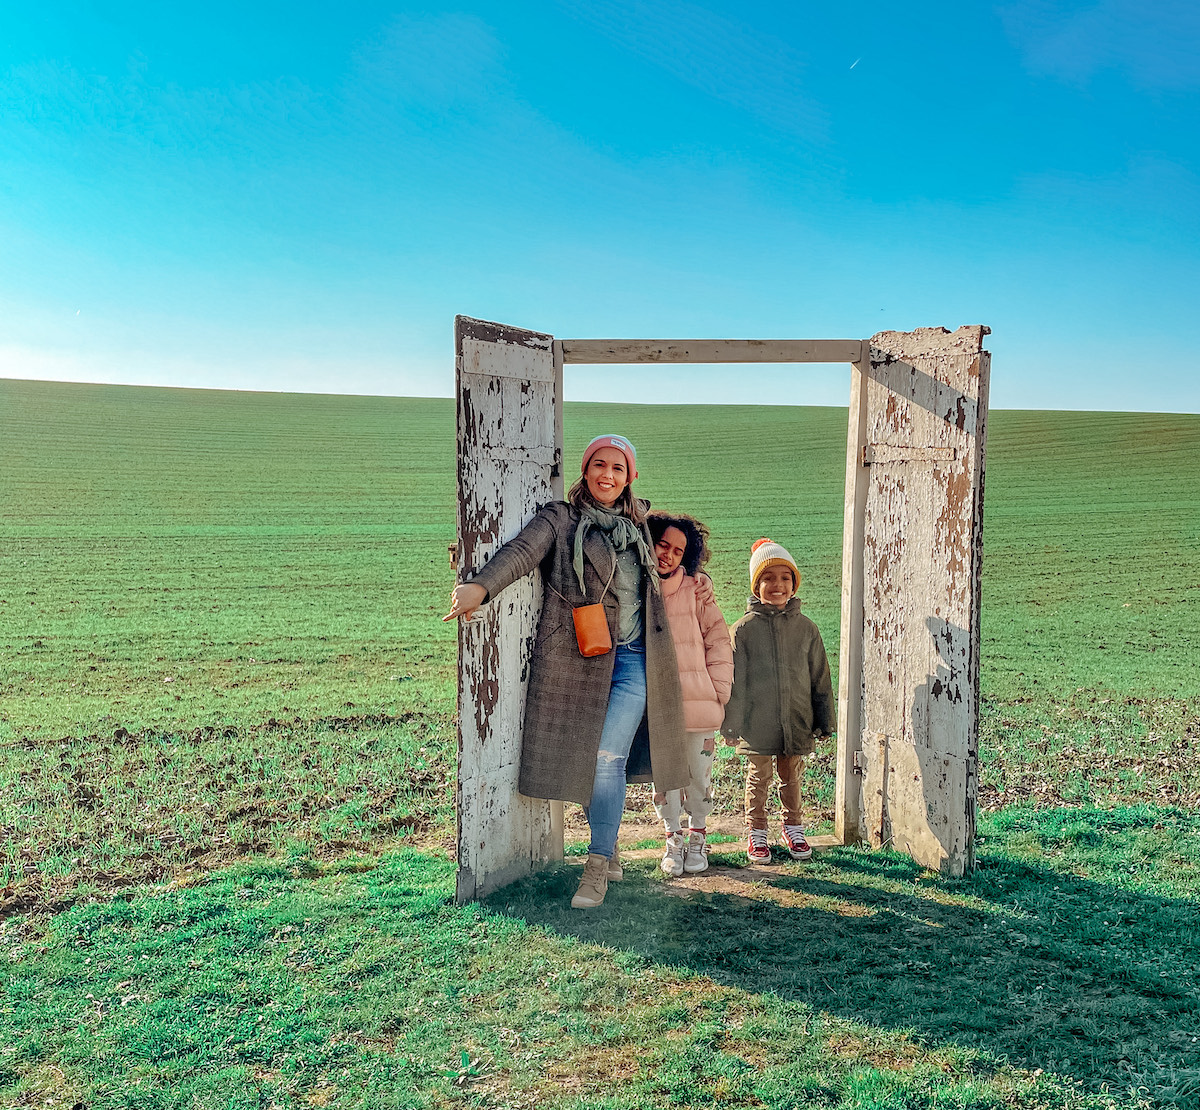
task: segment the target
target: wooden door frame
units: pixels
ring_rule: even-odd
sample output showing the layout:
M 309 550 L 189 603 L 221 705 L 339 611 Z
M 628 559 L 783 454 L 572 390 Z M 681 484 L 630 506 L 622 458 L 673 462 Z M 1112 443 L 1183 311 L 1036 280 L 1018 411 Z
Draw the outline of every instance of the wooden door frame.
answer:
M 864 768 L 862 751 L 864 630 L 865 528 L 872 454 L 868 439 L 869 385 L 885 366 L 908 360 L 906 349 L 875 349 L 872 339 L 794 340 L 701 339 L 695 340 L 597 339 L 556 339 L 544 333 L 528 333 L 550 341 L 555 385 L 554 435 L 556 464 L 550 475 L 553 497 L 564 495 L 563 367 L 568 364 L 610 365 L 716 363 L 849 363 L 851 369 L 844 506 L 835 801 L 835 839 L 844 845 L 868 839 L 864 818 L 862 790 Z M 971 587 L 974 607 L 972 660 L 969 680 L 975 705 L 972 728 L 978 729 L 978 620 L 985 422 L 981 419 L 973 434 L 977 435 L 978 462 L 974 533 L 971 539 Z M 989 357 L 980 345 L 989 328 L 973 327 L 950 333 L 943 329 L 920 329 L 911 333 L 881 333 L 878 337 L 911 337 L 928 346 L 931 339 L 962 347 L 973 341 L 979 354 L 980 414 L 986 416 Z M 459 888 L 459 901 L 477 897 L 499 884 L 479 875 Z M 459 316 L 455 331 L 477 329 L 503 336 L 504 326 Z M 550 802 L 550 819 L 561 843 L 562 807 Z M 967 799 L 973 824 L 974 795 Z M 971 743 L 971 758 L 978 749 Z

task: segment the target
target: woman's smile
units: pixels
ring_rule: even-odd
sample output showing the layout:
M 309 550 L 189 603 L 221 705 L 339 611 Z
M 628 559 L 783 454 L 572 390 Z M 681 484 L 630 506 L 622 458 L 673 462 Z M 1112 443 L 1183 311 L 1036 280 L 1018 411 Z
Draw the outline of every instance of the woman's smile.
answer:
M 609 506 L 616 502 L 628 483 L 628 471 L 626 458 L 623 452 L 613 447 L 604 447 L 596 451 L 589 460 L 585 476 L 586 484 L 593 499 L 601 505 Z

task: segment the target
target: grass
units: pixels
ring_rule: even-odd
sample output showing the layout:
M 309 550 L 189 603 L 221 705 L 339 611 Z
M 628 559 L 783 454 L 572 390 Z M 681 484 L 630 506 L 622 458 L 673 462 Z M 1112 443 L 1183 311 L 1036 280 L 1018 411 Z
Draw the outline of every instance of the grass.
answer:
M 905 1029 L 921 1043 L 970 1049 L 989 1059 L 1073 1077 L 1089 1090 L 1145 1087 L 1167 1102 L 1200 1097 L 1200 917 L 1195 900 L 1200 892 L 1200 820 L 1193 812 L 1138 809 L 1009 810 L 984 820 L 979 869 L 963 881 L 945 881 L 897 854 L 838 849 L 822 854 L 811 864 L 782 866 L 768 882 L 755 870 L 747 882 L 700 883 L 690 897 L 644 898 L 643 890 L 623 891 L 594 915 L 573 914 L 564 906 L 571 879 L 545 873 L 497 893 L 490 904 L 561 933 L 634 950 L 655 965 L 679 966 L 758 995 L 770 994 L 877 1028 Z M 740 845 L 727 856 L 715 849 L 712 859 L 741 866 Z M 677 886 L 652 872 L 649 885 L 663 891 Z
M 453 767 L 442 720 L 415 713 L 268 722 L 248 727 L 198 728 L 188 735 L 125 732 L 9 746 L 4 761 L 9 797 L 8 857 L 0 874 L 6 896 L 0 904 L 3 912 L 61 907 L 109 889 L 179 877 L 252 854 L 280 855 L 301 844 L 320 858 L 369 850 L 399 835 L 445 834 L 445 815 L 452 805 Z
M 89 1107 L 432 1106 L 635 1108 L 702 1105 L 1015 1108 L 1141 1105 L 1150 1090 L 1160 1104 L 1193 1105 L 1200 1079 L 1196 1024 L 1198 818 L 1143 810 L 1048 815 L 1025 810 L 987 821 L 980 869 L 969 881 L 942 881 L 895 854 L 833 849 L 813 865 L 782 865 L 773 879 L 679 898 L 649 860 L 632 864 L 601 910 L 583 916 L 563 908 L 576 870 L 557 868 L 500 892 L 483 906 L 454 907 L 451 863 L 412 851 L 319 864 L 302 853 L 208 877 L 194 884 L 73 907 L 38 937 L 5 930 L 10 975 L 1 1016 L 0 1094 L 13 1106 L 41 1105 L 47 1089 Z M 1168 877 L 1135 866 L 1148 855 L 1178 862 Z M 1125 834 L 1120 856 L 1095 851 L 1113 827 Z
M 290 717 L 324 718 L 369 705 L 372 713 L 411 700 L 401 681 L 433 682 L 435 697 L 447 697 L 445 674 L 454 640 L 433 620 L 447 582 L 445 544 L 454 537 L 453 410 L 438 400 L 374 404 L 368 399 L 340 398 L 331 406 L 305 396 L 1 382 L 4 437 L 0 446 L 0 539 L 2 543 L 5 710 L 0 717 L 0 739 L 150 730 L 165 732 Z
M 10 957 L 0 1000 L 0 1089 L 15 1106 L 432 1105 L 1063 1106 L 1092 1103 L 1196 1105 L 1196 829 L 1200 728 L 1200 416 L 994 412 L 990 429 L 985 544 L 981 747 L 982 869 L 959 886 L 925 876 L 890 854 L 830 853 L 813 868 L 781 867 L 772 882 L 686 898 L 668 895 L 651 864 L 637 865 L 600 914 L 580 921 L 560 908 L 572 871 L 548 871 L 481 909 L 451 907 L 454 631 L 438 621 L 453 578 L 444 558 L 454 521 L 453 405 L 449 401 L 249 394 L 0 381 L 0 938 Z M 566 412 L 568 457 L 595 434 L 618 428 L 638 443 L 642 494 L 711 524 L 718 600 L 732 621 L 744 605 L 747 547 L 763 533 L 786 543 L 804 570 L 803 600 L 836 656 L 845 414 L 831 409 L 572 406 Z M 817 815 L 829 818 L 833 766 L 825 751 L 809 775 Z M 741 768 L 728 758 L 716 768 L 718 809 L 736 810 Z M 786 944 L 815 936 L 805 953 L 824 976 L 802 975 Z M 630 808 L 649 814 L 649 796 L 637 791 Z

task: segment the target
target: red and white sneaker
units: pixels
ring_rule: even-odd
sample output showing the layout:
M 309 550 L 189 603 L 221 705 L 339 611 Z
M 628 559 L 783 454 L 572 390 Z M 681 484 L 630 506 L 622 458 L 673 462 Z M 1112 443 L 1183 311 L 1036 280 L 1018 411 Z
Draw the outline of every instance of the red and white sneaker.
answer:
M 756 863 L 771 863 L 771 854 L 766 830 L 751 828 L 749 831 L 747 853 L 749 860 Z
M 804 831 L 801 826 L 784 825 L 782 839 L 783 845 L 793 860 L 809 860 L 812 855 L 812 850 L 805 837 Z

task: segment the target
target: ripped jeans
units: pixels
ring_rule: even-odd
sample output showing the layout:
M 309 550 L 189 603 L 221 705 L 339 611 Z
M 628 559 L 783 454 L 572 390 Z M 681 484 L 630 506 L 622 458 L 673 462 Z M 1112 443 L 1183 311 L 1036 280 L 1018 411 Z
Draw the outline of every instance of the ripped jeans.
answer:
M 591 803 L 584 809 L 591 831 L 589 853 L 611 858 L 614 853 L 626 796 L 626 765 L 632 744 L 646 708 L 645 642 L 639 640 L 631 644 L 616 646 L 613 675 L 598 754 Z

